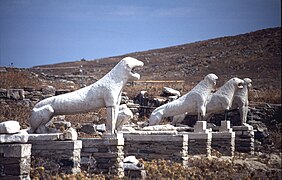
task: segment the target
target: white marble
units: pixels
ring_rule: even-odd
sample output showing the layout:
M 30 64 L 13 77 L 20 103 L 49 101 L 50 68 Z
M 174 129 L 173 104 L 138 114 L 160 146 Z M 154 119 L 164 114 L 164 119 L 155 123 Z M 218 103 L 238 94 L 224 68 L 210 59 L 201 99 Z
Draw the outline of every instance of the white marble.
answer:
M 248 104 L 249 106 L 248 95 L 248 90 L 252 85 L 252 80 L 249 78 L 245 78 L 243 79 L 244 81 L 243 87 L 242 89 L 238 89 L 238 91 L 234 94 L 234 98 L 232 104 L 231 109 L 235 109 L 239 108 L 241 124 L 242 125 L 247 122 Z
M 142 130 L 145 131 L 172 131 L 176 130 L 176 127 L 173 126 L 169 124 L 164 124 L 166 125 L 156 125 L 144 127 Z
M 1 122 L 0 125 L 0 134 L 11 134 L 18 133 L 20 130 L 20 125 L 18 121 L 4 121 L 6 122 Z
M 60 140 L 60 137 L 63 136 L 63 133 L 49 133 L 47 134 L 28 134 L 29 140 L 30 141 L 48 141 L 52 140 L 50 141 Z
M 226 111 L 230 109 L 233 101 L 234 95 L 238 90 L 243 88 L 244 81 L 240 79 L 235 77 L 236 78 L 232 78 L 228 81 L 213 94 L 210 96 L 207 102 L 206 109 L 206 115 L 204 118 L 204 120 L 209 120 L 212 116 L 213 114 L 222 112 Z
M 193 113 L 198 114 L 199 119 L 205 116 L 206 110 L 206 106 L 205 108 L 207 98 L 215 88 L 216 82 L 218 78 L 215 74 L 209 74 L 201 81 L 190 91 L 188 93 L 173 101 L 163 105 L 155 109 L 152 113 L 149 120 L 150 124 L 151 125 L 155 125 L 160 123 L 163 117 L 168 117 L 182 114 L 187 113 Z M 175 124 L 178 122 L 174 122 Z
M 124 124 L 126 124 L 129 120 L 133 118 L 133 114 L 131 110 L 125 105 L 127 104 L 122 104 L 122 106 L 121 104 L 119 108 L 119 112 L 118 114 L 116 126 L 117 130 L 121 130 Z
M 0 134 L 0 143 L 25 143 L 27 142 L 29 137 L 27 132 L 21 131 L 20 133 L 14 134 Z
M 121 60 L 113 69 L 102 78 L 96 82 L 90 85 L 75 91 L 68 93 L 56 96 L 51 97 L 43 100 L 36 104 L 32 112 L 29 122 L 31 127 L 29 133 L 37 133 L 37 129 L 41 126 L 45 126 L 50 120 L 54 116 L 59 115 L 63 115 L 89 112 L 103 107 L 107 107 L 107 121 L 106 125 L 107 129 L 107 132 L 111 134 L 115 133 L 116 127 L 116 121 L 118 113 L 119 106 L 121 99 L 121 95 L 123 87 L 124 87 L 129 79 L 136 80 L 140 78 L 139 74 L 131 71 L 136 67 L 144 66 L 144 63 L 134 58 L 126 57 Z
M 178 96 L 178 97 L 181 96 L 180 92 L 174 89 L 168 87 L 164 87 L 163 90 L 163 92 L 168 94 Z

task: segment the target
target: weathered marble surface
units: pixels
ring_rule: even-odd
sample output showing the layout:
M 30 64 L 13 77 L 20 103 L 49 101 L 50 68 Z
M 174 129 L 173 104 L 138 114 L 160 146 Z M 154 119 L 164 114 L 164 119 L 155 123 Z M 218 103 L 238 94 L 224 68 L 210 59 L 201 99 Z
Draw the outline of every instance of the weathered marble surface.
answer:
M 242 125 L 247 122 L 248 104 L 249 106 L 248 95 L 248 90 L 252 85 L 252 80 L 249 78 L 245 78 L 243 79 L 244 81 L 243 88 L 238 90 L 234 95 L 234 98 L 232 104 L 231 109 L 235 109 L 239 108 L 241 124 Z
M 0 134 L 0 143 L 25 143 L 27 142 L 29 137 L 27 132 L 25 131 L 20 131 L 19 133 L 13 134 Z
M 102 78 L 96 82 L 90 85 L 73 92 L 51 97 L 43 100 L 36 104 L 32 112 L 29 122 L 31 127 L 29 133 L 45 133 L 44 130 L 46 123 L 48 123 L 53 116 L 60 115 L 72 114 L 89 112 L 102 107 L 107 107 L 107 132 L 111 134 L 115 133 L 116 127 L 116 122 L 120 103 L 121 99 L 121 93 L 123 88 L 126 84 L 129 79 L 140 79 L 140 74 L 131 71 L 136 67 L 143 66 L 144 63 L 134 58 L 126 57 L 121 60 L 113 69 Z
M 243 88 L 244 81 L 238 78 L 233 78 L 228 81 L 213 94 L 210 96 L 207 102 L 206 109 L 206 115 L 204 118 L 204 120 L 209 120 L 214 113 L 222 112 L 226 111 L 230 109 L 233 101 L 234 95 L 238 90 Z
M 163 105 L 155 109 L 152 113 L 149 120 L 150 121 L 150 125 L 154 125 L 159 124 L 162 118 L 164 117 L 168 117 L 182 114 L 187 113 L 193 113 L 198 114 L 199 119 L 206 115 L 206 103 L 207 99 L 211 92 L 215 89 L 216 81 L 219 78 L 214 74 L 208 74 L 207 76 L 190 91 L 189 92 L 178 99 Z

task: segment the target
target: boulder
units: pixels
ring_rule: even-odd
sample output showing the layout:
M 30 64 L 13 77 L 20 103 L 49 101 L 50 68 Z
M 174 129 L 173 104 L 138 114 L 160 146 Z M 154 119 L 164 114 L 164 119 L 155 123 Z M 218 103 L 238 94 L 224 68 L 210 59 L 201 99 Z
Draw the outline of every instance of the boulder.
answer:
M 0 123 L 0 134 L 11 134 L 18 133 L 20 130 L 20 125 L 18 121 L 7 121 Z

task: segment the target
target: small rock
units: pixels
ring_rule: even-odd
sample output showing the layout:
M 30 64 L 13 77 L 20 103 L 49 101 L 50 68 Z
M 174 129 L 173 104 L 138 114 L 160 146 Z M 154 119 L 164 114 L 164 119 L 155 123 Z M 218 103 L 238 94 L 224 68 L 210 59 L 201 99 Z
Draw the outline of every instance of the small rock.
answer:
M 135 156 L 128 156 L 124 158 L 123 162 L 126 163 L 132 163 L 136 165 L 140 162 L 139 161 Z
M 71 127 L 71 123 L 67 121 L 57 121 L 53 122 L 53 124 L 54 125 L 56 129 L 62 129 L 60 128 L 67 129 Z
M 62 137 L 59 138 L 62 140 L 77 140 L 78 136 L 78 135 L 77 131 L 73 128 L 72 127 L 68 129 L 63 133 Z
M 105 132 L 106 130 L 106 125 L 104 124 L 99 124 L 101 125 L 96 125 L 96 130 L 100 132 Z

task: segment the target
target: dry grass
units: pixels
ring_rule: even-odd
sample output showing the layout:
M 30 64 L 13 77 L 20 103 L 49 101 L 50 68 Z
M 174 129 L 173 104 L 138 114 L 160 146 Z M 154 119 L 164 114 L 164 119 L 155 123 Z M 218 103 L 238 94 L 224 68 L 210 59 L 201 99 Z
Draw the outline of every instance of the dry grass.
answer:
M 251 90 L 249 93 L 249 100 L 255 102 L 263 102 L 268 103 L 281 104 L 281 89 L 266 88 L 268 89 L 256 90 Z
M 27 121 L 30 116 L 31 113 L 31 109 L 28 107 L 21 104 L 18 104 L 14 102 L 8 102 L 10 103 L 3 105 L 4 104 L 0 104 L 0 122 L 2 122 L 10 120 L 14 120 L 19 122 L 21 126 L 21 128 L 26 128 L 28 127 L 28 123 Z
M 178 163 L 160 159 L 156 160 L 148 161 L 141 161 L 144 165 L 147 175 L 146 179 L 166 179 L 170 180 L 175 179 L 180 180 L 189 179 L 193 180 L 216 179 L 277 179 L 281 178 L 281 173 L 279 165 L 270 170 L 264 170 L 259 168 L 255 169 L 251 168 L 245 163 L 241 163 L 241 160 L 252 159 L 249 155 L 237 153 L 233 158 L 227 158 L 221 157 L 219 153 L 213 152 L 213 154 L 217 156 L 207 157 L 196 156 L 188 158 L 188 168 Z M 90 174 L 86 172 L 82 172 L 75 175 L 70 174 L 56 173 L 52 175 L 42 166 L 33 167 L 31 173 L 31 179 L 59 179 L 61 180 L 72 179 L 74 180 L 81 179 L 121 179 L 116 176 L 107 174 Z M 256 161 L 263 162 L 267 164 L 271 161 L 271 158 L 266 156 L 262 156 L 262 158 Z M 268 166 L 272 168 L 274 164 Z M 122 179 L 128 179 L 126 176 Z
M 38 87 L 41 88 L 41 84 L 42 85 L 38 78 L 29 74 L 28 72 L 24 71 L 11 69 L 7 69 L 7 72 L 1 72 L 0 75 L 0 87 L 3 88 L 7 89 L 10 88 L 22 88 L 27 86 L 36 87 L 34 88 Z

